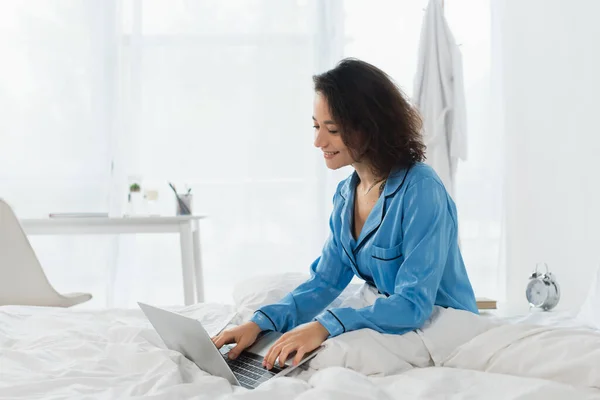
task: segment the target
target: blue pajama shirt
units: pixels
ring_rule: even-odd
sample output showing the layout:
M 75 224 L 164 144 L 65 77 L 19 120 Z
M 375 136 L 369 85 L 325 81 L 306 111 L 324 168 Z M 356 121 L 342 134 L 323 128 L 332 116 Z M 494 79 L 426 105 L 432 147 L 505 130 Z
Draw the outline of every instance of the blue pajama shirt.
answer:
M 256 311 L 252 319 L 263 330 L 288 331 L 299 325 L 315 320 L 320 322 L 333 337 L 356 329 L 369 328 L 382 333 L 401 334 L 420 328 L 431 315 L 434 305 L 477 312 L 476 302 L 458 244 L 457 208 L 436 173 L 426 164 L 416 163 L 412 167 L 394 170 L 387 179 L 383 192 L 371 211 L 357 240 L 353 236 L 354 196 L 359 179 L 356 172 L 339 184 L 333 200 L 334 206 L 330 221 L 331 233 L 319 257 L 310 265 L 311 277 L 277 303 L 265 306 Z M 355 275 L 377 288 L 385 297 L 378 298 L 373 305 L 359 309 L 327 307 L 347 286 Z

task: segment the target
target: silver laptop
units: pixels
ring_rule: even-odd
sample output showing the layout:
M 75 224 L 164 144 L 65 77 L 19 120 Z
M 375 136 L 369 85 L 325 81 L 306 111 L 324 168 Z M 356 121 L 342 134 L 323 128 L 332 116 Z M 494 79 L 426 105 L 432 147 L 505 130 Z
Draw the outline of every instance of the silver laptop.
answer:
M 213 375 L 225 378 L 232 384 L 251 389 L 272 378 L 286 375 L 316 355 L 321 347 L 307 354 L 297 366 L 291 365 L 291 360 L 287 360 L 284 366 L 280 367 L 278 363 L 269 371 L 262 366 L 262 361 L 270 348 L 282 334 L 278 332 L 268 332 L 261 334 L 255 343 L 239 355 L 237 359 L 230 360 L 227 355 L 232 346 L 225 346 L 220 350 L 216 348 L 209 335 L 199 321 L 179 314 L 142 303 L 138 303 L 140 307 L 167 347 L 180 353 L 193 362 L 201 369 Z

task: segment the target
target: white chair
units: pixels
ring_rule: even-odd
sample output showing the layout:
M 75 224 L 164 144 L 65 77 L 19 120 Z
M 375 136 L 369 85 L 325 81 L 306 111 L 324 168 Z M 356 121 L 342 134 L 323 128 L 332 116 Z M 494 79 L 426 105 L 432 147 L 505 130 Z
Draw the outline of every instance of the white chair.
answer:
M 0 305 L 20 305 L 62 307 L 70 307 L 87 301 L 92 298 L 91 294 L 83 293 L 59 294 L 48 281 L 36 255 L 14 212 L 6 202 L 0 198 Z

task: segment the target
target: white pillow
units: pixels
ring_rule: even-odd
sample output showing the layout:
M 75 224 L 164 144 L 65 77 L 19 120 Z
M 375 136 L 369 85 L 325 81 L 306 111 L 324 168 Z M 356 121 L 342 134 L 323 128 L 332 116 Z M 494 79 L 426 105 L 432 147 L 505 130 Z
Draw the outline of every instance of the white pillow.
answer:
M 284 274 L 262 275 L 256 276 L 236 283 L 232 294 L 234 302 L 235 308 L 244 321 L 248 319 L 253 315 L 254 311 L 263 306 L 277 302 L 282 299 L 285 295 L 294 289 L 300 284 L 309 278 L 308 274 L 294 273 L 282 273 Z
M 247 320 L 252 317 L 254 311 L 263 306 L 275 303 L 279 301 L 287 294 L 292 291 L 302 283 L 309 279 L 309 275 L 301 273 L 280 273 L 282 274 L 262 275 L 238 282 L 234 286 L 233 295 L 234 305 L 239 317 L 236 320 L 240 323 Z M 341 306 L 359 308 L 373 303 L 377 296 L 362 288 L 364 284 L 350 284 L 328 307 L 337 307 Z
M 599 267 L 593 279 L 586 299 L 580 310 L 578 317 L 585 324 L 596 329 L 600 330 L 600 269 Z

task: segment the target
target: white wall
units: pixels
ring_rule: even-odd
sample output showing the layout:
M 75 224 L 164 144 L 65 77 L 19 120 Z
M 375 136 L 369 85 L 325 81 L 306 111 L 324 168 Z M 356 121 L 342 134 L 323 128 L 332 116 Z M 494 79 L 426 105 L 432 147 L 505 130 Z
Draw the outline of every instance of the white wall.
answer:
M 593 272 L 600 262 L 600 119 L 600 2 L 589 0 L 566 1 L 562 0 L 505 0 L 496 4 L 494 22 L 499 29 L 495 31 L 493 61 L 499 63 L 503 94 L 506 165 L 506 222 L 507 302 L 513 306 L 526 306 L 524 291 L 528 277 L 538 260 L 546 261 L 558 277 L 563 290 L 560 308 L 578 307 L 584 299 Z

